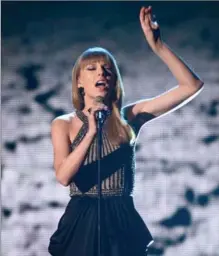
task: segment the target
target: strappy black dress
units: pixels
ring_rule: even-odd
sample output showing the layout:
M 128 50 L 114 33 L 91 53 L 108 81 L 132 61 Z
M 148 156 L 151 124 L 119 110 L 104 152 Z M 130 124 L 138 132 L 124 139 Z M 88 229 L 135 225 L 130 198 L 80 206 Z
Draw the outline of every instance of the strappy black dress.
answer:
M 135 145 L 129 143 L 117 146 L 111 144 L 103 128 L 102 137 L 103 145 L 101 155 L 101 185 L 102 189 L 101 208 L 101 245 L 104 256 L 143 256 L 147 255 L 148 246 L 154 241 L 146 225 L 135 208 L 132 195 L 134 183 L 135 165 L 135 156 L 134 149 Z M 56 231 L 52 234 L 48 248 L 49 253 L 54 256 L 98 256 L 98 195 L 97 185 L 98 181 L 97 177 L 97 158 L 96 153 L 97 137 L 95 137 L 89 148 L 82 164 L 79 170 L 70 183 L 70 198 L 64 213 L 60 219 Z M 81 111 L 76 110 L 76 115 L 84 122 L 71 146 L 71 150 L 74 150 L 81 141 L 86 133 L 88 128 L 88 120 L 86 115 Z

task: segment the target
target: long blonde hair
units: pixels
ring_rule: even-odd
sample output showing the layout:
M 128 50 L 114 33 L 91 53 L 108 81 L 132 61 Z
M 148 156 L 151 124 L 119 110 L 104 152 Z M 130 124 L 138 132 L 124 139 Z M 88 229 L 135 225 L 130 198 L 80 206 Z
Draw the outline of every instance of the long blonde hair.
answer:
M 72 71 L 72 97 L 73 105 L 75 109 L 82 110 L 85 106 L 84 98 L 79 89 L 77 85 L 80 72 L 80 69 L 86 65 L 94 61 L 100 61 L 102 60 L 111 66 L 112 71 L 115 75 L 115 85 L 112 89 L 110 94 L 106 99 L 108 105 L 111 110 L 110 116 L 106 119 L 106 128 L 109 139 L 113 142 L 111 143 L 120 144 L 133 141 L 135 137 L 134 133 L 131 127 L 125 120 L 121 111 L 124 95 L 124 90 L 120 72 L 115 59 L 110 52 L 103 48 L 98 47 L 94 47 L 87 50 L 80 55 L 75 64 Z

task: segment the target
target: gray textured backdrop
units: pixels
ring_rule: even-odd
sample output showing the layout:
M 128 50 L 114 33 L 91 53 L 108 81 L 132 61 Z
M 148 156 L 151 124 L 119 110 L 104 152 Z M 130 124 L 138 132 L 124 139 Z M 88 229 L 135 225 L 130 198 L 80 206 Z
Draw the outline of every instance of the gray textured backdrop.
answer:
M 52 164 L 52 148 L 50 138 L 50 123 L 55 116 L 72 111 L 71 94 L 71 69 L 78 55 L 87 48 L 93 46 L 102 46 L 111 51 L 118 61 L 122 74 L 126 93 L 125 104 L 141 99 L 155 96 L 176 85 L 176 81 L 163 63 L 150 50 L 143 36 L 138 19 L 139 9 L 145 2 L 46 2 L 2 2 L 2 143 L 3 147 L 2 162 L 2 256 L 46 256 L 50 236 L 54 231 L 69 199 L 68 190 L 56 181 Z M 219 256 L 219 152 L 218 148 L 219 130 L 219 6 L 219 2 L 191 2 L 177 3 L 151 2 L 160 24 L 163 40 L 195 70 L 205 82 L 205 88 L 194 100 L 179 110 L 150 122 L 142 129 L 139 137 L 136 157 L 137 164 L 134 197 L 136 207 L 147 224 L 155 239 L 149 255 L 182 256 Z

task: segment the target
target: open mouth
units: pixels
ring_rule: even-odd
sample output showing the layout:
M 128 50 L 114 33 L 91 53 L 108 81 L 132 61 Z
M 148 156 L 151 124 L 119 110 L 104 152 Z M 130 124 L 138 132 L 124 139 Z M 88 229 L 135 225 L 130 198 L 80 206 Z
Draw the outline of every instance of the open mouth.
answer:
M 100 80 L 95 84 L 95 88 L 96 87 L 103 89 L 107 89 L 108 87 L 108 83 L 104 80 Z

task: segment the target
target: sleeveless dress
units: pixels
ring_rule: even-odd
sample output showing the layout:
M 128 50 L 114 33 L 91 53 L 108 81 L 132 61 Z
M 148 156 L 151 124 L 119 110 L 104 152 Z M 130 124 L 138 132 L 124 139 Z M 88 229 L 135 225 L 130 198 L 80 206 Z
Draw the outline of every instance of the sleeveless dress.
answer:
M 148 246 L 153 243 L 153 239 L 146 225 L 135 208 L 132 195 L 134 185 L 135 163 L 135 144 L 128 143 L 117 146 L 111 144 L 103 127 L 102 134 L 101 171 L 101 188 L 102 192 L 101 203 L 101 244 L 103 256 L 143 256 L 147 255 Z M 97 168 L 98 166 L 96 153 L 97 141 L 97 135 L 93 140 L 81 165 L 78 171 L 74 176 L 69 186 L 71 199 L 68 203 L 64 213 L 59 220 L 56 231 L 51 236 L 48 248 L 49 253 L 54 256 L 98 256 L 98 183 Z M 76 114 L 81 120 L 83 124 L 77 135 L 71 145 L 71 152 L 80 144 L 88 129 L 88 120 L 86 115 L 80 110 L 76 110 Z

